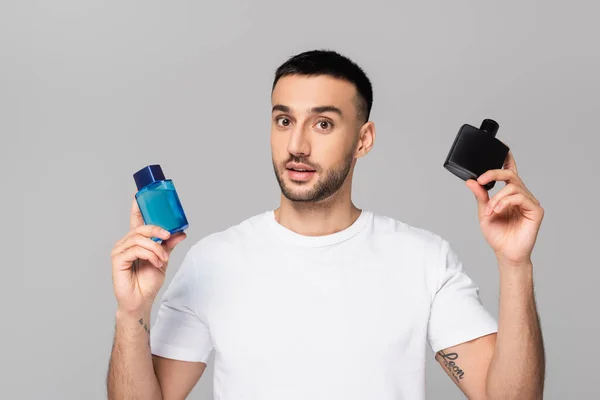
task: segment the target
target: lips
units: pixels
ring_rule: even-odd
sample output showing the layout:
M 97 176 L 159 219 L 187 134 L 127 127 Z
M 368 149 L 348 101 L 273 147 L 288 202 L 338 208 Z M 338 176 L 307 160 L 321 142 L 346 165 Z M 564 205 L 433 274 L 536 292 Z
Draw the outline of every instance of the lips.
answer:
M 316 171 L 312 168 L 304 164 L 298 163 L 287 163 L 286 166 L 286 170 L 289 177 L 292 181 L 303 182 L 310 180 Z
M 298 163 L 289 163 L 285 165 L 287 169 L 290 170 L 298 172 L 315 172 L 315 170 L 307 165 L 306 164 Z
M 316 172 L 313 170 L 299 168 L 288 168 L 288 170 L 299 172 Z
M 315 173 L 314 171 L 310 172 L 310 171 L 303 172 L 301 171 L 297 171 L 292 169 L 288 169 L 287 172 L 289 176 L 289 177 L 292 181 L 301 182 L 309 181 Z

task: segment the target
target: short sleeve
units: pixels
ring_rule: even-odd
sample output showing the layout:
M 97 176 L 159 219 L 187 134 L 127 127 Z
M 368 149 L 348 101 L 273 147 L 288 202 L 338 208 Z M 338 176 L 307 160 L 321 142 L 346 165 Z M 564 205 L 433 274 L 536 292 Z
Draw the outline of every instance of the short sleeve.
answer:
M 196 267 L 193 256 L 192 250 L 188 251 L 180 267 L 175 274 L 160 302 L 155 323 L 150 332 L 150 342 L 152 354 L 163 357 L 185 361 L 206 362 L 213 347 L 208 326 L 198 312 L 199 304 L 198 290 L 202 290 L 198 284 Z
M 440 250 L 439 266 L 436 292 L 432 302 L 428 327 L 428 340 L 434 354 L 440 350 L 496 332 L 498 327 L 496 320 L 483 305 L 479 296 L 479 288 L 471 278 L 465 273 L 463 265 L 447 241 L 442 239 Z

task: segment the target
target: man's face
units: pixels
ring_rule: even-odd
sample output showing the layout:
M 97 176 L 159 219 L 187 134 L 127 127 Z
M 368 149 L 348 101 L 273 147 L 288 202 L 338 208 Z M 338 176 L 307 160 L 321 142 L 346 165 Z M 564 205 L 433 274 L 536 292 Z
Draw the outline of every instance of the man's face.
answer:
M 337 192 L 346 180 L 353 164 L 358 137 L 359 123 L 357 122 L 356 89 L 351 83 L 325 75 L 313 77 L 290 75 L 282 78 L 278 81 L 272 95 L 271 146 L 274 170 L 283 195 L 291 201 L 304 202 L 317 202 L 325 199 Z

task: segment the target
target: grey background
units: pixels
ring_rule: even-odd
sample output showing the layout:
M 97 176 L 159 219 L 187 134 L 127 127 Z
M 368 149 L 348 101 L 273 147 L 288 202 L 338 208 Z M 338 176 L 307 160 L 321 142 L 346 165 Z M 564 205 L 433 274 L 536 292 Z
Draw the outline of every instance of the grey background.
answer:
M 534 254 L 536 289 L 548 356 L 546 399 L 589 399 L 600 393 L 597 383 L 598 281 L 597 243 L 599 218 L 597 181 L 600 47 L 597 2 L 480 1 L 386 2 L 307 1 L 299 2 L 127 2 L 44 0 L 0 2 L 0 146 L 3 178 L 2 215 L 3 303 L 1 397 L 13 399 L 106 399 L 104 381 L 113 337 L 115 302 L 112 291 L 109 253 L 114 243 L 128 230 L 128 212 L 135 189 L 131 173 L 150 163 L 161 163 L 167 175 L 174 180 L 191 224 L 188 238 L 175 250 L 167 278 L 167 285 L 189 247 L 200 238 L 279 204 L 279 191 L 272 171 L 269 146 L 270 90 L 274 69 L 290 55 L 313 48 L 333 48 L 357 61 L 373 80 L 375 97 L 372 115 L 378 134 L 373 152 L 359 162 L 355 177 L 354 200 L 360 206 L 433 231 L 449 239 L 481 289 L 482 302 L 495 314 L 498 309 L 498 276 L 494 258 L 478 227 L 474 197 L 462 182 L 441 167 L 459 126 L 492 117 L 500 123 L 499 138 L 512 147 L 522 178 L 547 211 Z M 461 399 L 462 395 L 430 355 L 427 379 L 428 398 Z M 189 398 L 211 399 L 212 364 Z

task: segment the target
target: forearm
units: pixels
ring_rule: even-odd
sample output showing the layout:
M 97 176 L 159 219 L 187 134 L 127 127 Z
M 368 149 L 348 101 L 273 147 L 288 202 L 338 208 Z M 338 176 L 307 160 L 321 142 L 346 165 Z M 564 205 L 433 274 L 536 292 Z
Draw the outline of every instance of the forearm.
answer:
M 487 376 L 486 391 L 488 399 L 542 399 L 545 370 L 545 356 L 542 335 L 534 297 L 533 274 L 533 266 L 529 264 L 520 267 L 499 265 L 500 273 L 500 300 L 497 338 L 494 353 Z
M 131 399 L 158 400 L 162 399 L 159 383 L 154 371 L 149 341 L 150 323 L 150 311 L 136 315 L 131 315 L 117 311 L 115 335 L 107 379 L 108 399 Z

